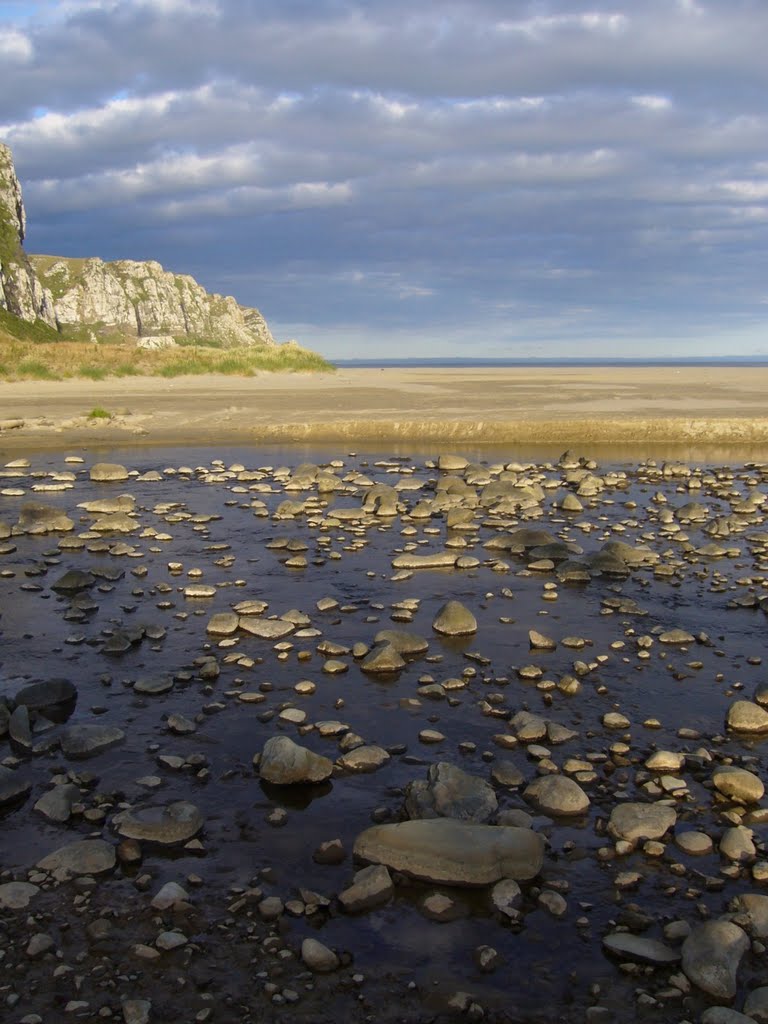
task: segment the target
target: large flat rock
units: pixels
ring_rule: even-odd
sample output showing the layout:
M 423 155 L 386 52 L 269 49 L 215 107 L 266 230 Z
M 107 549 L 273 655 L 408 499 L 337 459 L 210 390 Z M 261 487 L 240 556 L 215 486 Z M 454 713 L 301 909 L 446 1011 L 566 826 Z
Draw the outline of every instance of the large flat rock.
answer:
M 489 885 L 503 878 L 525 880 L 536 877 L 543 863 L 544 838 L 531 830 L 512 826 L 492 826 L 443 818 L 373 826 L 359 835 L 354 845 L 354 854 L 361 859 L 380 864 L 414 877 L 439 884 L 470 887 Z

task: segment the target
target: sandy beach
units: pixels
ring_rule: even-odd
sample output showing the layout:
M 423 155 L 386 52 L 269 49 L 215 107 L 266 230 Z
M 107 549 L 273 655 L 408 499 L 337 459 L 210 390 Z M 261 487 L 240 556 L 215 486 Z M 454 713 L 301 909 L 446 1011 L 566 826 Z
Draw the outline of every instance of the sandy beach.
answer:
M 120 442 L 150 444 L 240 441 L 408 441 L 493 443 L 690 442 L 757 444 L 768 440 L 768 369 L 751 367 L 547 368 L 400 369 L 341 369 L 332 374 L 265 374 L 251 378 L 216 376 L 177 378 L 124 378 L 96 382 L 79 379 L 60 382 L 30 381 L 0 384 L 0 448 L 9 449 Z M 88 414 L 99 407 L 112 415 L 110 419 L 89 419 Z

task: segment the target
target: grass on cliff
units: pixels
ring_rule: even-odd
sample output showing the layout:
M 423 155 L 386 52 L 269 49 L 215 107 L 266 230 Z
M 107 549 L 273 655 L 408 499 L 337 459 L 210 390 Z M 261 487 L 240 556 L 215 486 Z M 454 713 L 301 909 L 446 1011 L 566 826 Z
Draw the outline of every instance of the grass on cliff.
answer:
M 16 318 L 0 314 L 0 380 L 60 380 L 70 378 L 101 379 L 132 376 L 160 376 L 168 378 L 187 375 L 222 374 L 248 377 L 261 372 L 306 372 L 329 371 L 334 368 L 318 355 L 290 344 L 275 347 L 224 349 L 184 346 L 153 351 L 138 349 L 134 344 L 100 344 L 49 340 L 44 331 L 57 336 L 49 327 L 40 332 L 40 341 L 33 332 L 39 325 L 28 325 L 32 337 L 19 338 L 6 329 L 5 318 L 21 323 Z

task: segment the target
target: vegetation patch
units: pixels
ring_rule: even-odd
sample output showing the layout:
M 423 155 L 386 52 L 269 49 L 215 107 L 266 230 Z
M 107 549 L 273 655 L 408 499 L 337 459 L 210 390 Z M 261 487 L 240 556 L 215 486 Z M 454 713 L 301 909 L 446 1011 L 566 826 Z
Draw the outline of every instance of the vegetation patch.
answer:
M 55 380 L 73 378 L 96 380 L 140 375 L 168 377 L 207 374 L 223 374 L 248 377 L 265 372 L 329 372 L 335 368 L 320 356 L 293 344 L 229 348 L 197 344 L 154 350 L 139 349 L 134 342 L 94 343 L 90 341 L 66 341 L 41 321 L 31 325 L 0 310 L 0 380 Z
M 113 418 L 113 414 L 101 407 L 96 406 L 86 415 L 89 420 L 110 420 Z

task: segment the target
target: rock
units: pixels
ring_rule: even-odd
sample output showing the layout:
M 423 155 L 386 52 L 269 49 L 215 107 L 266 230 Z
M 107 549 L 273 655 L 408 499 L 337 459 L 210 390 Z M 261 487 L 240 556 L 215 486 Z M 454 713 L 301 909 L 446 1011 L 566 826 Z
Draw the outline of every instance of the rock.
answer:
M 442 606 L 432 623 L 433 630 L 441 634 L 451 636 L 462 636 L 476 633 L 478 628 L 477 621 L 472 612 L 459 602 L 452 600 Z
M 313 853 L 313 859 L 317 864 L 332 865 L 337 865 L 343 862 L 346 858 L 346 851 L 340 838 L 320 843 Z
M 406 662 L 396 648 L 390 644 L 384 643 L 373 647 L 366 657 L 360 663 L 361 670 L 369 674 L 380 674 L 384 675 L 399 672 L 406 666 Z
M 119 464 L 105 463 L 96 463 L 90 469 L 89 474 L 91 481 L 98 482 L 104 482 L 123 481 L 129 478 L 128 470 L 123 466 Z
M 462 908 L 450 897 L 443 893 L 431 893 L 424 898 L 420 905 L 421 912 L 429 919 L 440 922 L 452 921 L 463 915 Z
M 343 909 L 349 913 L 356 913 L 365 911 L 384 904 L 394 895 L 394 887 L 386 866 L 378 865 L 372 865 L 359 871 L 355 874 L 353 884 L 339 895 L 339 901 Z
M 51 532 L 68 532 L 74 529 L 74 521 L 67 516 L 62 510 L 37 502 L 26 502 L 21 507 L 17 525 L 20 532 L 28 534 L 45 534 Z
M 743 1008 L 744 1014 L 751 1018 L 759 1024 L 768 1024 L 768 986 L 762 986 L 752 990 L 747 996 Z
M 324 782 L 333 772 L 333 763 L 327 758 L 298 745 L 285 736 L 273 736 L 265 743 L 259 762 L 259 775 L 267 781 L 279 785 Z
M 556 641 L 533 629 L 528 631 L 529 645 L 532 650 L 553 651 L 558 647 Z
M 144 678 L 136 680 L 133 687 L 134 693 L 145 696 L 155 696 L 162 695 L 169 692 L 173 689 L 173 681 L 171 676 L 166 677 Z
M 149 1024 L 152 1005 L 149 1000 L 130 999 L 123 1002 L 122 1009 L 124 1024 Z
M 374 638 L 374 644 L 387 644 L 404 657 L 415 657 L 428 651 L 428 641 L 417 634 L 401 630 L 384 629 L 378 632 Z
M 633 842 L 659 839 L 675 824 L 677 816 L 674 809 L 665 805 L 628 802 L 613 807 L 608 824 L 608 833 L 615 838 Z
M 54 949 L 55 942 L 52 936 L 46 933 L 36 933 L 30 939 L 25 951 L 27 956 L 31 959 L 35 959 Z
M 301 958 L 310 970 L 316 973 L 328 973 L 337 969 L 341 965 L 338 956 L 330 949 L 314 938 L 307 938 L 302 941 L 301 952 Z
M 604 948 L 624 961 L 629 960 L 634 962 L 659 966 L 669 965 L 678 962 L 681 958 L 681 953 L 659 941 L 626 932 L 616 932 L 606 935 L 602 940 Z
M 77 689 L 71 682 L 65 679 L 51 679 L 27 685 L 17 692 L 14 699 L 17 705 L 25 705 L 30 711 L 43 712 L 49 717 L 57 717 L 68 704 L 76 702 L 77 696 Z
M 123 811 L 114 816 L 113 823 L 121 837 L 157 843 L 163 845 L 175 845 L 187 842 L 195 836 L 204 825 L 204 817 L 195 805 L 186 801 L 177 801 L 164 806 L 150 806 Z
M 714 999 L 723 1002 L 731 1001 L 736 994 L 738 968 L 742 957 L 749 947 L 749 940 L 745 932 L 735 924 L 724 920 L 710 920 L 696 927 L 684 942 L 682 948 L 682 967 L 687 978 Z
M 91 573 L 78 570 L 69 570 L 51 585 L 51 588 L 58 593 L 67 594 L 72 594 L 89 588 L 95 584 L 96 579 Z
M 679 628 L 675 628 L 670 630 L 662 632 L 658 638 L 660 643 L 673 644 L 689 644 L 695 642 L 695 637 L 685 630 Z
M 574 780 L 560 775 L 546 775 L 536 779 L 523 791 L 523 797 L 540 811 L 551 816 L 577 816 L 586 813 L 590 805 L 589 797 Z
M 115 847 L 100 839 L 73 841 L 54 851 L 37 862 L 36 867 L 50 874 L 59 881 L 65 881 L 77 876 L 88 875 L 95 875 L 110 871 L 115 867 L 116 861 Z
M 36 802 L 33 809 L 44 816 L 48 821 L 63 823 L 70 819 L 72 804 L 80 800 L 81 794 L 78 786 L 71 784 L 58 785 L 48 791 Z
M 126 513 L 120 512 L 116 512 L 98 517 L 91 525 L 90 529 L 95 532 L 100 533 L 117 533 L 128 534 L 134 532 L 140 528 L 139 522 Z
M 470 887 L 487 885 L 504 878 L 523 880 L 535 877 L 543 864 L 544 838 L 531 830 L 507 826 L 494 826 L 457 821 L 448 817 L 374 826 L 358 836 L 354 846 L 355 856 L 433 883 Z
M 221 612 L 213 615 L 207 625 L 206 630 L 209 635 L 216 636 L 230 636 L 236 632 L 239 626 L 240 617 L 233 612 Z
M 740 825 L 725 830 L 719 845 L 719 850 L 722 855 L 735 862 L 743 862 L 753 859 L 756 854 L 756 849 L 752 838 L 753 834 L 751 830 Z
M 462 456 L 451 453 L 442 453 L 438 458 L 437 464 L 440 471 L 460 472 L 464 471 L 468 465 L 468 460 Z
M 723 1006 L 713 1006 L 706 1009 L 702 1014 L 700 1019 L 702 1024 L 755 1024 L 755 1018 L 752 1017 Z
M 0 909 L 6 909 L 13 910 L 26 908 L 31 900 L 40 890 L 38 886 L 25 882 L 9 882 L 0 885 Z
M 261 639 L 270 640 L 281 640 L 295 631 L 296 627 L 294 623 L 279 619 L 263 619 L 250 615 L 239 615 L 239 628 L 248 633 Z
M 188 901 L 189 896 L 185 889 L 177 883 L 171 881 L 162 886 L 151 902 L 152 908 L 159 910 L 167 910 L 173 908 L 175 904 Z
M 761 734 L 768 731 L 768 710 L 758 704 L 743 700 L 735 701 L 729 708 L 727 715 L 727 726 L 736 731 Z
M 367 745 L 356 748 L 339 759 L 339 765 L 347 771 L 362 773 L 372 772 L 377 770 L 390 760 L 390 755 L 382 747 Z
M 508 788 L 516 788 L 524 783 L 525 777 L 521 770 L 512 762 L 507 760 L 499 760 L 494 763 L 491 772 L 491 778 L 496 785 Z
M 505 878 L 495 884 L 491 891 L 491 901 L 494 908 L 500 913 L 507 917 L 514 919 L 518 916 L 517 912 L 522 904 L 522 892 L 518 883 L 514 879 Z
M 439 762 L 428 769 L 427 780 L 410 782 L 406 790 L 405 810 L 410 819 L 450 818 L 464 821 L 487 822 L 495 814 L 498 804 L 495 792 L 489 783 L 447 762 Z
M 697 831 L 687 831 L 679 833 L 675 837 L 675 844 L 684 852 L 692 856 L 706 855 L 712 852 L 713 848 L 713 842 L 711 838 L 703 832 Z
M 645 761 L 645 767 L 650 771 L 657 773 L 670 773 L 677 774 L 683 769 L 685 762 L 685 755 L 677 752 L 662 750 L 657 750 Z
M 183 934 L 174 930 L 161 932 L 157 937 L 155 941 L 156 948 L 166 952 L 182 947 L 187 944 L 188 940 Z
M 392 561 L 392 567 L 397 570 L 452 568 L 455 566 L 458 556 L 453 552 L 444 551 L 421 555 L 410 553 L 397 555 Z
M 755 936 L 762 939 L 768 937 L 768 896 L 755 893 L 740 894 L 735 899 L 735 903 L 739 912 L 745 915 L 748 919 L 747 929 Z
M 71 726 L 63 731 L 61 737 L 61 747 L 64 754 L 68 757 L 75 759 L 84 759 L 92 757 L 121 743 L 125 738 L 125 733 L 115 726 L 82 724 Z
M 724 795 L 737 802 L 746 804 L 759 802 L 763 797 L 765 790 L 764 784 L 758 776 L 751 772 L 735 766 L 719 766 L 712 772 L 712 781 L 716 789 Z
M 10 769 L 0 764 L 0 807 L 12 804 L 25 798 L 31 790 L 31 783 L 20 771 Z

